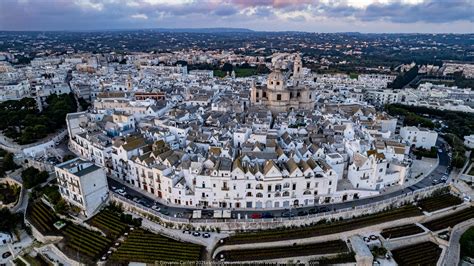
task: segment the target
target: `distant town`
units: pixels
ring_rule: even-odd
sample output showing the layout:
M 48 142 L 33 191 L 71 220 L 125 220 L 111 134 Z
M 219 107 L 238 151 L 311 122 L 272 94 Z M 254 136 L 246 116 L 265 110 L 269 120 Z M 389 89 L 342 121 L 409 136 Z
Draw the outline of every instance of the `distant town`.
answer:
M 268 32 L 221 28 L 194 30 L 155 30 L 76 32 L 0 32 L 0 208 L 0 265 L 115 265 L 169 263 L 286 263 L 323 265 L 455 265 L 457 261 L 473 262 L 472 244 L 474 213 L 472 202 L 474 127 L 474 51 L 471 34 L 392 34 Z

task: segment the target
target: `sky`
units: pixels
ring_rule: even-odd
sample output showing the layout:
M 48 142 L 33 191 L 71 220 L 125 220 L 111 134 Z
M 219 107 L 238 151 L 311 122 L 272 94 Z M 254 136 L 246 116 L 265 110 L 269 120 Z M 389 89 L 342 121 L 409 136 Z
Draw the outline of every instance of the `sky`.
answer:
M 386 32 L 403 33 L 407 32 L 422 33 L 474 33 L 474 0 L 0 0 L 0 30 L 94 30 L 160 28 L 203 28 L 224 27 L 245 28 L 262 31 L 297 31 L 320 32 L 368 32 L 377 33 Z

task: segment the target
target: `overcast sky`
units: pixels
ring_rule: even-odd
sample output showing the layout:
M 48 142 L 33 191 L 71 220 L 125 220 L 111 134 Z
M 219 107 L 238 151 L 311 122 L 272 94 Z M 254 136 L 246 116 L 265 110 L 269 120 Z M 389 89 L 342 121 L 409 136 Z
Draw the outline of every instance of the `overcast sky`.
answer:
M 345 32 L 349 31 L 368 32 L 419 32 L 474 33 L 474 0 L 0 0 L 0 30 L 90 30 L 113 29 L 224 27 L 238 27 L 256 30 L 274 31 Z

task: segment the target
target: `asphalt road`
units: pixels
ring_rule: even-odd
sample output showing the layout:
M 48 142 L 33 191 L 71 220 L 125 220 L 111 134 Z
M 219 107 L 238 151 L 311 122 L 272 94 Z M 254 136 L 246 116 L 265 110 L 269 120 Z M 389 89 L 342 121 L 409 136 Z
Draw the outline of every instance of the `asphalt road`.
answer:
M 235 218 L 255 217 L 256 212 L 259 216 L 263 214 L 268 218 L 272 217 L 282 217 L 282 214 L 287 214 L 290 210 L 295 216 L 299 213 L 307 212 L 311 209 L 315 209 L 319 212 L 335 210 L 354 207 L 378 202 L 395 197 L 433 185 L 435 180 L 439 181 L 444 174 L 449 174 L 450 169 L 448 168 L 450 161 L 446 148 L 449 148 L 446 142 L 439 137 L 436 145 L 440 148 L 438 152 L 439 161 L 439 165 L 433 170 L 431 174 L 426 176 L 414 184 L 406 188 L 372 197 L 338 203 L 310 206 L 289 209 L 269 210 L 232 210 L 232 217 Z M 160 212 L 166 215 L 177 217 L 191 217 L 193 209 L 184 207 L 172 206 L 167 206 L 155 201 L 153 198 L 143 194 L 109 177 L 108 180 L 109 187 L 112 191 L 118 188 L 124 189 L 127 194 L 126 197 L 146 207 L 150 207 L 154 205 L 160 208 Z M 203 216 L 203 218 L 211 218 L 211 216 Z M 412 163 L 416 163 L 415 159 Z

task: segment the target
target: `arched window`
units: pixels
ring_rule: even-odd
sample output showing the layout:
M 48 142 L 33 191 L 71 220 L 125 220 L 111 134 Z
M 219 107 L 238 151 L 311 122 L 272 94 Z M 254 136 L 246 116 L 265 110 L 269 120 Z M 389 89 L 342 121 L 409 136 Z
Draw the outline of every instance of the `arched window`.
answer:
M 263 194 L 261 193 L 257 193 L 256 196 L 258 198 L 262 198 L 263 196 Z
M 252 193 L 251 192 L 247 192 L 246 196 L 248 197 L 252 197 Z
M 283 197 L 285 197 L 289 196 L 290 193 L 288 191 L 284 191 L 286 192 L 283 192 Z
M 288 183 L 285 183 L 283 187 L 285 188 L 289 188 L 290 187 L 290 183 L 286 182 Z
M 274 196 L 277 197 L 281 197 L 281 193 L 280 192 L 276 192 Z

